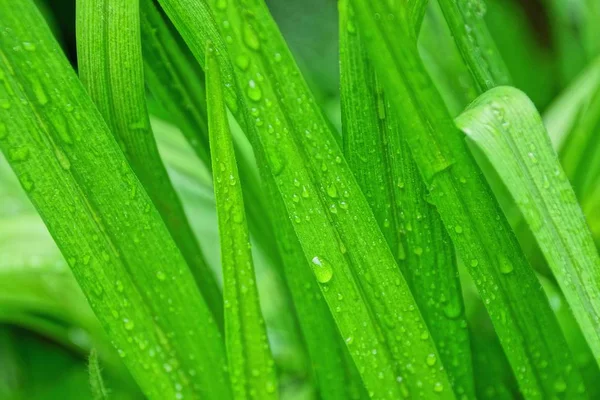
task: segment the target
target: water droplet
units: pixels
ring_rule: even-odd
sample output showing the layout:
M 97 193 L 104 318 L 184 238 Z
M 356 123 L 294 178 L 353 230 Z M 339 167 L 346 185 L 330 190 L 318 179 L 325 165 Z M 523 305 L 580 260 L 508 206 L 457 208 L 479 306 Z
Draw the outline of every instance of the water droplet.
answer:
M 0 99 L 0 108 L 5 109 L 9 109 L 11 107 L 11 103 L 6 99 Z
M 333 270 L 329 262 L 322 258 L 315 256 L 312 260 L 313 270 L 317 279 L 320 283 L 326 283 L 330 281 L 333 275 Z
M 567 388 L 567 384 L 566 383 L 562 378 L 559 378 L 559 379 L 555 381 L 554 386 L 555 391 L 560 393 L 565 392 Z
M 253 27 L 249 23 L 245 23 L 243 26 L 243 38 L 245 43 L 250 49 L 254 50 L 258 50 L 260 47 L 260 41 Z
M 509 260 L 509 259 L 502 255 L 501 254 L 498 258 L 499 269 L 501 273 L 505 274 L 509 274 L 513 271 L 514 267 L 512 263 Z
M 327 188 L 326 190 L 329 197 L 333 198 L 337 198 L 338 196 L 337 188 L 336 188 L 334 184 L 330 184 Z
M 66 155 L 60 148 L 56 147 L 55 148 L 55 155 L 58 161 L 60 166 L 65 170 L 69 170 L 71 168 L 71 164 L 69 159 Z
M 275 53 L 274 58 L 274 59 L 276 62 L 280 62 L 282 59 L 282 55 L 279 53 Z
M 25 191 L 30 192 L 32 191 L 34 187 L 34 183 L 29 174 L 26 173 L 18 177 Z
M 247 94 L 250 99 L 256 102 L 260 101 L 262 97 L 262 92 L 254 80 L 250 80 L 248 83 Z
M 473 267 L 477 267 L 479 263 L 477 259 L 472 259 L 470 263 L 471 266 Z
M 29 157 L 30 153 L 28 148 L 26 147 L 15 147 L 17 148 L 13 148 L 9 149 L 8 153 L 8 157 L 11 161 L 16 162 L 26 161 Z
M 426 361 L 426 362 L 428 366 L 433 366 L 436 364 L 437 360 L 437 358 L 435 354 L 431 353 L 427 356 Z
M 420 247 L 416 247 L 414 250 L 414 254 L 418 256 L 422 255 L 423 253 L 423 249 Z
M 241 70 L 245 71 L 248 69 L 250 62 L 250 61 L 249 57 L 243 54 L 236 56 L 236 64 Z
M 36 50 L 36 45 L 30 42 L 23 42 L 22 44 L 24 49 L 27 51 L 28 51 L 32 52 Z
M 459 225 L 456 225 L 454 229 L 456 233 L 460 234 L 461 233 L 463 232 L 463 228 Z
M 125 329 L 129 331 L 133 330 L 135 326 L 134 322 L 126 318 L 122 320 L 123 321 Z
M 217 0 L 216 4 L 216 8 L 219 10 L 223 11 L 224 10 L 227 8 L 227 1 L 225 0 Z
M 352 344 L 354 339 L 353 340 L 353 336 L 350 336 L 346 338 L 345 341 L 347 345 L 351 345 Z
M 438 393 L 443 391 L 444 389 L 443 384 L 440 382 L 436 382 L 434 385 L 434 386 L 433 390 Z
M 156 274 L 157 279 L 160 279 L 158 280 L 162 281 L 166 280 L 166 274 L 162 271 L 158 271 Z

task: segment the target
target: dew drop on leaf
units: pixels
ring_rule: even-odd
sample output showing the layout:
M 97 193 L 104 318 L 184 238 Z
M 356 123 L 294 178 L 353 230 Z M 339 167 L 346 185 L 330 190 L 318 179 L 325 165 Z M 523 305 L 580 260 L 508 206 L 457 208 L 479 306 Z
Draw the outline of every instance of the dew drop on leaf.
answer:
M 312 260 L 313 270 L 317 279 L 321 283 L 326 283 L 330 281 L 333 275 L 333 271 L 332 267 L 328 261 L 323 258 L 316 256 Z

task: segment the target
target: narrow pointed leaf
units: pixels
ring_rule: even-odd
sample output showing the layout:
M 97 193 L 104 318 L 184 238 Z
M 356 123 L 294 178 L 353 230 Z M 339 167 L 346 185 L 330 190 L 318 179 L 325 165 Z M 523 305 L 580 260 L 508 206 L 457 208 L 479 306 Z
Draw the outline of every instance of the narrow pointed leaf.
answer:
M 225 334 L 230 376 L 232 381 L 233 392 L 236 399 L 277 399 L 274 363 L 269 349 L 263 317 L 261 313 L 250 246 L 249 237 L 232 138 L 229 129 L 221 85 L 219 65 L 214 55 L 214 49 L 209 47 L 207 58 L 207 98 L 210 144 L 215 192 L 221 248 L 221 262 L 223 274 L 225 310 Z
M 511 79 L 508 70 L 501 57 L 483 19 L 486 9 L 484 0 L 437 0 L 447 22 L 454 40 L 480 94 L 481 93 L 495 86 L 509 84 Z
M 93 400 L 106 400 L 109 398 L 107 389 L 106 389 L 102 375 L 97 353 L 96 349 L 92 349 L 89 356 L 88 361 L 88 367 L 90 386 Z
M 552 147 L 540 117 L 531 101 L 521 91 L 508 87 L 499 87 L 483 94 L 462 114 L 457 118 L 457 124 L 487 156 L 510 191 L 542 250 L 597 360 L 600 360 L 600 302 L 600 259 L 576 197 Z
M 162 0 L 161 4 L 192 49 L 202 42 L 201 35 L 214 42 L 219 51 L 228 52 L 236 64 L 237 69 L 225 68 L 224 82 L 232 82 L 230 73 L 234 73 L 237 83 L 242 89 L 243 99 L 252 118 L 249 128 L 255 152 L 264 153 L 270 173 L 274 178 L 303 249 L 307 261 L 312 267 L 316 278 L 369 392 L 378 398 L 398 398 L 404 393 L 415 398 L 453 398 L 447 376 L 439 367 L 439 358 L 431 337 L 421 338 L 427 328 L 367 203 L 342 155 L 335 138 L 317 106 L 263 2 L 218 2 L 213 9 L 218 23 L 211 25 L 211 14 L 203 1 L 193 0 L 182 2 Z M 223 30 L 222 35 L 226 37 L 227 49 L 211 27 Z M 228 105 L 238 112 L 233 98 Z M 406 340 L 407 335 L 414 339 Z
M 200 396 L 217 399 L 229 399 L 223 344 L 210 312 L 198 292 L 185 262 L 148 195 L 130 167 L 106 124 L 85 91 L 32 1 L 24 1 L 17 4 L 7 0 L 0 0 L 0 29 L 11 34 L 0 36 L 0 147 L 67 261 L 96 315 L 145 395 L 152 399 Z
M 115 0 L 77 0 L 77 38 L 79 69 L 81 80 L 117 139 L 136 174 L 145 187 L 164 220 L 171 234 L 186 260 L 206 301 L 218 322 L 222 323 L 222 298 L 213 273 L 207 265 L 188 222 L 180 201 L 170 181 L 160 157 L 150 125 L 145 100 L 142 53 L 140 35 L 140 18 L 139 1 Z
M 573 367 L 574 363 L 546 298 L 516 239 L 466 145 L 425 70 L 417 52 L 414 35 L 402 22 L 408 21 L 407 12 L 400 3 L 391 4 L 383 0 L 353 0 L 360 29 L 366 39 L 370 55 L 387 91 L 395 94 L 391 98 L 406 133 L 406 138 L 416 163 L 430 191 L 429 201 L 435 205 L 460 256 L 468 268 L 489 313 L 520 385 L 523 395 L 530 399 L 562 393 L 577 396 L 583 388 L 581 377 Z M 377 16 L 394 14 L 399 21 L 392 22 Z M 391 37 L 404 44 L 393 47 Z
M 385 94 L 380 86 L 361 39 L 356 30 L 356 22 L 347 1 L 340 1 L 340 56 L 344 154 L 370 204 L 378 223 L 399 263 L 400 269 L 407 280 L 437 346 L 456 393 L 462 394 L 470 398 L 475 397 L 469 339 L 464 312 L 464 308 L 454 250 L 436 209 L 425 200 L 427 192 L 405 141 L 403 132 Z

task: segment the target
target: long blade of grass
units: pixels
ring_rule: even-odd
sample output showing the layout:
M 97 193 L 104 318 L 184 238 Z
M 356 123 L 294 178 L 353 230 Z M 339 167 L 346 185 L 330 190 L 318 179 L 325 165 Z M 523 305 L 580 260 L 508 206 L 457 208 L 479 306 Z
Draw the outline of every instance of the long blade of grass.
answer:
M 263 399 L 277 399 L 277 391 L 273 357 L 269 349 L 264 321 L 260 308 L 244 207 L 232 137 L 229 128 L 221 85 L 219 66 L 213 48 L 209 47 L 207 55 L 207 97 L 210 144 L 215 192 L 221 247 L 221 258 L 224 286 L 226 346 L 234 396 L 238 399 L 258 398 Z
M 93 400 L 106 400 L 109 398 L 108 391 L 105 386 L 96 349 L 92 349 L 89 356 L 88 361 L 88 365 L 89 379 L 92 396 Z
M 395 93 L 391 100 L 396 108 L 414 159 L 430 191 L 429 201 L 435 205 L 460 256 L 464 261 L 483 299 L 524 395 L 531 398 L 555 395 L 578 395 L 583 388 L 581 377 L 573 367 L 573 361 L 559 327 L 532 269 L 528 264 L 509 225 L 491 194 L 459 131 L 455 126 L 439 94 L 433 86 L 418 56 L 413 33 L 402 22 L 407 21 L 406 12 L 400 4 L 383 1 L 354 0 L 353 4 L 372 59 L 387 91 Z M 392 23 L 389 18 L 376 18 L 382 16 L 394 15 L 397 20 Z M 393 46 L 391 39 L 402 42 L 403 46 Z
M 510 191 L 542 250 L 597 360 L 600 360 L 600 305 L 597 301 L 600 296 L 600 259 L 573 190 L 561 167 L 547 135 L 540 117 L 531 101 L 521 92 L 511 87 L 498 87 L 481 96 L 462 114 L 457 119 L 457 124 L 487 156 Z
M 140 33 L 140 18 L 139 1 L 105 0 L 77 0 L 77 38 L 79 69 L 81 80 L 122 147 L 127 158 L 164 220 L 172 236 L 185 258 L 201 292 L 217 321 L 221 326 L 223 317 L 222 298 L 213 273 L 207 265 L 185 215 L 182 205 L 170 181 L 159 154 L 151 128 L 146 106 Z
M 495 86 L 509 84 L 511 80 L 509 72 L 500 55 L 483 19 L 486 11 L 484 0 L 457 1 L 453 0 L 437 0 L 444 15 L 453 38 L 479 92 L 481 93 Z
M 221 29 L 230 54 L 237 67 L 234 72 L 230 66 L 223 75 L 226 83 L 233 83 L 232 72 L 236 77 L 252 119 L 251 133 L 255 151 L 265 155 L 270 173 L 275 180 L 307 260 L 312 266 L 316 278 L 369 392 L 375 397 L 396 398 L 407 392 L 415 398 L 433 396 L 453 398 L 445 372 L 439 369 L 439 357 L 430 336 L 423 334 L 427 329 L 405 282 L 366 202 L 347 165 L 331 131 L 317 107 L 263 2 L 217 2 L 213 10 L 218 21 L 215 25 L 205 3 L 198 0 L 181 2 L 162 0 L 161 4 L 193 51 L 207 39 L 211 39 L 219 50 L 224 46 L 214 29 Z M 239 106 L 231 101 L 230 107 Z
M 146 395 L 153 399 L 202 396 L 217 399 L 229 398 L 229 386 L 223 368 L 225 364 L 223 344 L 210 312 L 200 296 L 185 262 L 148 195 L 128 164 L 107 126 L 84 90 L 32 1 L 15 2 L 0 0 L 0 27 L 11 35 L 0 35 L 0 115 L 0 147 L 73 271 L 91 306 L 134 377 Z
M 427 191 L 411 156 L 395 114 L 381 88 L 360 37 L 356 32 L 356 21 L 346 0 L 339 3 L 340 21 L 340 59 L 344 154 L 370 204 L 378 223 L 406 278 L 437 346 L 456 393 L 473 399 L 475 395 L 469 338 L 467 330 L 462 296 L 454 250 L 440 218 L 433 206 L 426 202 Z

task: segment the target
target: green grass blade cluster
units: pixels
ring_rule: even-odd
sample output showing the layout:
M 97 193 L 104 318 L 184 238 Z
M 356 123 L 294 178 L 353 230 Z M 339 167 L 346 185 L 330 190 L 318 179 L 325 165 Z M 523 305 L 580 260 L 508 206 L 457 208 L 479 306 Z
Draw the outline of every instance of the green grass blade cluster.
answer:
M 339 4 L 340 18 L 340 64 L 344 154 L 370 204 L 378 223 L 398 261 L 401 271 L 406 278 L 437 346 L 456 393 L 471 398 L 475 396 L 469 342 L 461 290 L 453 247 L 435 208 L 425 200 L 427 192 L 404 139 L 404 134 L 376 76 L 356 27 L 356 22 L 347 2 L 343 1 Z
M 161 214 L 171 234 L 185 258 L 206 301 L 218 322 L 222 324 L 222 298 L 213 273 L 207 265 L 188 222 L 185 213 L 161 160 L 151 128 L 146 106 L 140 31 L 140 17 L 139 2 L 115 0 L 77 0 L 77 37 L 79 74 L 82 82 L 110 127 L 135 172 Z M 123 70 L 123 64 L 129 67 Z
M 542 250 L 580 325 L 597 360 L 600 354 L 600 310 L 597 301 L 600 296 L 598 289 L 600 281 L 600 259 L 573 190 L 561 167 L 557 156 L 552 147 L 540 117 L 532 103 L 522 92 L 510 87 L 499 87 L 483 94 L 462 114 L 457 118 L 457 124 L 487 156 L 510 191 Z
M 260 308 L 247 226 L 232 137 L 229 129 L 222 89 L 219 67 L 213 48 L 209 46 L 207 54 L 207 96 L 210 143 L 213 173 L 221 249 L 221 261 L 224 285 L 226 347 L 234 396 L 238 399 L 277 399 L 276 380 L 273 360 L 269 349 L 264 322 Z
M 0 115 L 0 147 L 70 266 L 90 304 L 133 376 L 149 398 L 196 396 L 200 393 L 207 398 L 228 398 L 229 388 L 224 370 L 225 356 L 221 338 L 210 312 L 199 294 L 186 264 L 149 197 L 130 167 L 106 124 L 87 95 L 32 2 L 13 3 L 1 1 L 0 25 L 12 34 L 0 36 Z
M 308 261 L 312 266 L 323 293 L 368 389 L 376 396 L 395 397 L 406 391 L 417 397 L 435 393 L 434 388 L 447 388 L 439 395 L 452 397 L 445 373 L 434 366 L 440 360 L 431 338 L 410 342 L 396 339 L 402 319 L 402 329 L 420 338 L 426 327 L 366 202 L 343 159 L 333 136 L 301 79 L 285 45 L 264 5 L 259 2 L 251 4 L 219 3 L 214 8 L 218 28 L 223 27 L 229 52 L 236 66 L 235 73 L 243 92 L 257 134 L 254 138 L 255 152 L 264 151 L 270 172 L 274 177 Z M 189 2 L 185 12 L 178 12 L 176 4 L 164 0 L 165 9 L 184 36 L 191 31 L 192 22 L 181 28 L 173 17 L 173 13 L 183 20 L 202 15 L 202 2 Z M 422 387 L 407 377 L 419 375 Z M 387 340 L 385 344 L 377 339 L 379 329 Z M 398 385 L 398 376 L 405 380 Z
M 556 320 L 534 274 L 472 157 L 419 59 L 413 35 L 404 25 L 376 15 L 385 16 L 394 15 L 401 21 L 408 21 L 407 12 L 402 6 L 380 1 L 354 0 L 358 20 L 377 71 L 382 78 L 384 88 L 396 94 L 391 99 L 407 132 L 407 140 L 420 171 L 430 190 L 429 200 L 435 205 L 446 226 L 459 255 L 464 261 L 482 297 L 517 378 L 524 396 L 533 398 L 561 393 L 577 396 L 583 389 L 580 375 L 573 367 L 574 363 Z M 402 42 L 404 46 L 391 46 L 391 37 Z
M 258 164 L 263 184 L 268 194 L 273 220 L 281 221 L 273 226 L 282 259 L 287 281 L 294 299 L 294 306 L 298 314 L 302 331 L 312 363 L 312 367 L 318 388 L 325 389 L 320 394 L 327 399 L 346 399 L 350 393 L 360 392 L 361 383 L 356 389 L 354 364 L 346 362 L 340 337 L 329 310 L 313 277 L 312 271 L 308 267 L 301 247 L 274 179 L 267 168 L 266 156 L 257 150 Z M 241 104 L 243 97 L 241 92 L 234 80 L 232 64 L 225 50 L 223 41 L 217 30 L 215 22 L 207 5 L 201 1 L 185 4 L 165 0 L 162 5 L 193 53 L 196 59 L 201 65 L 205 64 L 205 44 L 208 39 L 220 50 L 216 54 L 221 66 L 226 102 L 230 111 L 234 114 L 241 126 L 248 130 L 250 117 L 243 108 Z

